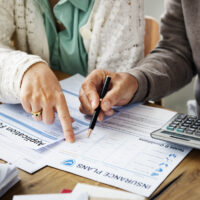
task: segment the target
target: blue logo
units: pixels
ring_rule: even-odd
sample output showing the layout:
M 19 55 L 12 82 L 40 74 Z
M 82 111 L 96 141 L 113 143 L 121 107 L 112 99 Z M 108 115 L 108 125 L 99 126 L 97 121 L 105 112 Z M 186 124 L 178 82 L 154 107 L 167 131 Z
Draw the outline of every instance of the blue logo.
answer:
M 67 160 L 65 160 L 61 163 L 67 166 L 73 166 L 75 164 L 75 160 L 71 159 Z

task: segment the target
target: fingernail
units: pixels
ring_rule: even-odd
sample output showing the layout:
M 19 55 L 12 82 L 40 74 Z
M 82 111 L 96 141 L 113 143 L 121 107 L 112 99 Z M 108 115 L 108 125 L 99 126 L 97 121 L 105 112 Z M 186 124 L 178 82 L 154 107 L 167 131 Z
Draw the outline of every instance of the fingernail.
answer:
M 103 120 L 99 115 L 97 119 L 100 123 L 102 120 Z
M 105 103 L 104 101 L 102 106 L 103 110 L 107 111 L 108 110 L 110 109 L 111 105 L 109 101 L 105 101 Z
M 74 141 L 74 137 L 73 136 L 69 136 L 67 140 L 69 143 L 73 143 Z

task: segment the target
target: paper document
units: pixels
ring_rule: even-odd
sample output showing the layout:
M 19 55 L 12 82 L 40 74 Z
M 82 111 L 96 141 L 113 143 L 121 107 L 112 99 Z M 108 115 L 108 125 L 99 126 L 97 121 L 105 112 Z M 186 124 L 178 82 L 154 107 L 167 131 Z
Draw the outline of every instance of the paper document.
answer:
M 88 195 L 85 191 L 84 193 L 74 194 L 48 194 L 32 195 L 15 195 L 13 198 L 13 200 L 88 200 Z
M 87 138 L 87 130 L 76 136 L 76 142 L 70 145 L 66 145 L 63 143 L 54 148 L 54 152 L 49 161 L 49 165 L 70 172 L 98 181 L 124 189 L 147 197 L 151 195 L 152 193 L 178 164 L 188 153 L 192 149 L 185 147 L 176 145 L 156 140 L 150 137 L 150 132 L 157 129 L 169 120 L 175 113 L 167 110 L 141 105 L 137 106 L 133 106 L 123 110 L 112 118 L 96 126 L 90 138 Z
M 20 104 L 14 105 L 2 104 L 0 107 L 0 134 L 3 136 L 15 141 L 14 142 L 32 149 L 39 149 L 55 143 L 60 141 L 64 139 L 64 136 L 60 122 L 58 118 L 57 113 L 55 113 L 55 120 L 53 124 L 47 125 L 42 122 L 35 121 L 30 114 L 25 112 Z M 85 121 L 84 117 L 80 118 L 84 114 L 80 115 L 76 114 L 79 113 L 77 108 L 78 100 L 77 96 L 72 95 L 65 90 L 64 93 L 67 99 L 68 99 L 69 109 L 71 112 L 71 116 L 74 117 L 75 121 L 73 124 L 74 133 L 77 134 L 82 131 L 87 129 L 88 125 Z M 76 107 L 76 113 L 74 108 L 74 107 Z
M 4 105 L 0 106 L 0 158 L 15 163 L 15 165 L 31 173 L 37 170 L 43 166 L 47 165 L 101 182 L 147 197 L 151 194 L 191 150 L 190 148 L 156 140 L 150 137 L 150 133 L 165 124 L 175 113 L 167 110 L 141 105 L 129 106 L 118 109 L 118 112 L 113 117 L 109 118 L 103 122 L 97 124 L 90 138 L 87 137 L 87 130 L 89 122 L 89 118 L 79 112 L 79 106 L 78 93 L 82 82 L 84 78 L 78 74 L 60 82 L 66 98 L 71 116 L 76 120 L 73 125 L 76 135 L 76 142 L 72 144 L 66 143 L 63 139 L 63 134 L 58 118 L 53 125 L 47 125 L 33 121 L 30 115 L 25 113 L 20 106 L 12 106 Z
M 56 145 L 59 140 L 63 138 L 63 135 L 60 123 L 57 119 L 53 125 L 46 125 L 42 122 L 40 123 L 36 122 L 32 119 L 31 115 L 22 110 L 21 106 L 17 105 L 8 105 L 2 104 L 0 107 L 0 111 L 4 116 L 0 115 L 0 159 L 10 162 L 14 164 L 21 169 L 30 173 L 33 173 L 42 168 L 46 166 L 46 159 L 48 159 L 48 155 L 52 149 L 52 145 Z M 87 126 L 88 121 L 78 110 L 79 106 L 78 95 L 79 89 L 84 77 L 78 74 L 60 82 L 67 100 L 68 104 L 70 110 L 76 114 L 73 117 L 78 119 L 79 122 L 75 121 L 73 124 L 74 129 L 76 129 L 75 133 L 78 134 L 79 131 L 87 129 L 88 125 Z M 38 146 L 39 142 L 33 139 L 32 141 L 38 142 L 38 144 L 33 143 L 29 137 L 30 136 L 35 138 L 35 137 L 49 141 L 49 145 L 45 146 L 42 145 Z M 52 140 L 48 138 L 48 134 L 53 136 L 56 134 L 58 134 L 58 140 Z M 44 136 L 47 136 L 47 139 L 40 134 L 40 132 L 45 132 Z M 25 136 L 30 140 L 25 141 Z M 83 118 L 82 122 L 79 118 Z M 34 132 L 36 130 L 32 136 L 32 131 Z M 54 131 L 52 134 L 52 129 Z M 59 129 L 57 133 L 56 131 Z
M 0 135 L 0 158 L 8 162 L 13 164 L 19 168 L 29 173 L 33 173 L 47 165 L 45 159 L 48 158 L 48 154 L 51 154 L 50 149 L 41 152 L 28 148 L 24 147 L 19 144 L 15 144 L 12 140 L 10 140 L 7 138 Z
M 123 191 L 120 191 L 115 189 L 111 189 L 103 187 L 95 186 L 86 184 L 78 183 L 73 190 L 73 193 L 80 193 L 87 192 L 90 198 L 91 199 L 100 198 L 105 199 L 103 198 L 114 200 L 114 199 L 121 200 L 145 200 L 145 198 L 141 196 L 127 192 Z
M 18 175 L 18 171 L 16 167 L 10 164 L 0 164 L 0 197 L 4 196 L 2 195 L 4 194 L 14 185 L 19 181 Z

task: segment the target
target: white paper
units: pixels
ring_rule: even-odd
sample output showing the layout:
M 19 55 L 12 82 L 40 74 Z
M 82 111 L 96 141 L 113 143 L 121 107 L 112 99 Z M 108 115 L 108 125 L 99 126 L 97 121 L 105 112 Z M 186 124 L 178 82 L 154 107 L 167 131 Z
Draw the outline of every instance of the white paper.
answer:
M 5 124 L 0 121 L 0 159 L 2 159 L 8 162 L 12 163 L 19 168 L 29 173 L 33 173 L 42 168 L 46 166 L 46 159 L 48 159 L 48 154 L 51 154 L 52 145 L 48 145 L 48 146 L 41 149 L 37 150 L 38 149 L 36 145 L 30 145 L 30 142 L 25 142 L 20 139 L 16 141 L 14 137 L 8 137 L 11 135 L 1 130 L 1 129 L 6 128 L 5 125 L 8 126 L 8 124 Z M 60 82 L 62 87 L 64 91 L 64 95 L 66 96 L 69 108 L 71 110 L 76 114 L 72 117 L 79 119 L 72 125 L 76 130 L 77 135 L 79 131 L 87 129 L 89 123 L 84 115 L 78 112 L 79 103 L 78 99 L 78 95 L 79 89 L 84 78 L 84 77 L 78 74 Z M 52 128 L 55 130 L 57 129 L 62 130 L 58 126 L 59 122 L 51 126 L 43 124 L 42 122 L 38 124 L 38 122 L 34 122 L 30 114 L 25 113 L 19 105 L 8 105 L 2 104 L 0 107 L 1 108 L 5 106 L 11 108 L 11 112 L 6 110 L 2 110 L 4 115 L 7 115 L 12 117 L 15 116 L 19 119 L 25 122 L 29 126 L 37 127 L 38 130 L 42 130 L 46 131 L 53 126 L 56 126 Z M 11 124 L 12 128 L 14 124 L 11 119 Z M 6 117 L 6 122 L 10 122 L 7 118 Z M 22 112 L 18 113 L 17 109 Z M 60 132 L 62 137 L 63 137 L 63 133 Z M 22 126 L 22 129 L 26 128 Z M 82 117 L 83 121 L 80 120 Z M 79 130 L 77 129 L 81 126 Z M 29 134 L 30 129 L 28 129 Z M 2 117 L 5 121 L 4 117 Z M 19 126 L 19 124 L 16 125 Z
M 153 139 L 150 136 L 150 132 L 160 127 L 168 121 L 175 113 L 162 109 L 139 105 L 135 106 L 130 106 L 123 108 L 113 117 L 107 120 L 102 123 L 98 123 L 89 139 L 87 137 L 88 118 L 79 112 L 78 90 L 83 80 L 79 74 L 61 82 L 62 87 L 68 104 L 71 115 L 75 118 L 77 125 L 76 143 L 70 144 L 63 141 L 57 144 L 54 140 L 54 145 L 50 145 L 37 151 L 27 147 L 19 142 L 13 143 L 13 138 L 4 133 L 0 134 L 0 153 L 0 158 L 14 162 L 19 167 L 27 171 L 32 172 L 47 164 L 53 167 L 77 174 L 85 177 L 118 187 L 122 189 L 148 197 L 188 153 L 192 149 Z M 34 127 L 41 128 L 40 125 Z M 10 116 L 15 116 L 15 113 Z
M 103 198 L 107 198 L 116 199 L 121 200 L 119 199 L 126 200 L 144 200 L 145 198 L 141 196 L 136 195 L 128 192 L 116 190 L 117 189 L 113 189 L 102 187 L 96 186 L 80 183 L 78 183 L 73 190 L 73 193 L 80 193 L 87 192 L 90 197 Z
M 18 175 L 18 171 L 16 167 L 10 164 L 0 164 L 0 197 L 5 193 L 15 184 L 19 181 Z
M 79 94 L 79 91 L 81 87 L 81 85 L 85 78 L 81 75 L 79 74 L 75 74 L 77 75 L 74 75 L 68 78 L 61 81 L 60 82 L 61 87 L 66 90 L 77 95 Z
M 0 135 L 0 159 L 2 159 L 13 164 L 19 168 L 29 173 L 33 173 L 42 168 L 46 166 L 46 162 L 45 159 L 48 158 L 48 154 L 51 153 L 49 150 L 40 152 L 24 147 L 18 144 L 13 143 L 13 141 L 9 141 L 8 138 L 4 137 Z
M 25 112 L 22 107 L 21 105 L 11 105 L 3 104 L 1 105 L 0 106 L 0 134 L 19 144 L 27 147 L 33 149 L 39 149 L 55 143 L 60 141 L 64 139 L 64 134 L 63 134 L 61 125 L 56 113 L 55 114 L 55 120 L 53 124 L 49 125 L 45 124 L 41 121 L 42 122 L 35 121 L 30 114 Z M 87 126 L 78 122 L 75 121 L 73 124 L 75 134 L 87 128 Z
M 48 194 L 32 195 L 15 195 L 13 198 L 13 200 L 88 200 L 88 195 L 85 191 L 84 193 L 74 194 Z
M 87 135 L 87 130 L 77 136 L 75 144 L 66 145 L 63 143 L 56 147 L 55 148 L 50 160 L 50 166 L 74 173 L 91 179 L 115 186 L 134 193 L 148 197 L 153 193 L 153 192 L 167 176 L 188 153 L 192 149 L 185 147 L 152 139 L 149 133 L 156 129 L 157 129 L 168 121 L 175 113 L 167 110 L 140 105 L 136 107 L 130 107 L 107 121 L 96 126 L 92 134 L 88 140 Z

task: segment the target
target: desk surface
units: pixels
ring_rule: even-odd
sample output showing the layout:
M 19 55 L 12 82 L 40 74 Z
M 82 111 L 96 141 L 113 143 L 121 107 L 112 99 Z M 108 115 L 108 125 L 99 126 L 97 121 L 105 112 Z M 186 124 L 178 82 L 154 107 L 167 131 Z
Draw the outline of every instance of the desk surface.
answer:
M 59 170 L 50 167 L 46 167 L 31 175 L 19 169 L 19 174 L 21 181 L 8 191 L 0 200 L 12 200 L 13 195 L 20 194 L 59 193 L 63 188 L 68 189 L 73 189 L 78 182 L 107 187 L 110 188 L 115 188 L 83 177 Z M 157 199 L 168 200 L 184 200 L 188 199 L 193 200 L 200 199 L 200 150 L 193 150 L 175 169 L 160 186 L 155 192 L 160 190 L 162 188 L 169 182 L 183 172 L 184 172 L 184 175 L 168 189 Z M 68 76 L 60 72 L 55 71 L 56 74 L 59 80 L 66 78 Z

